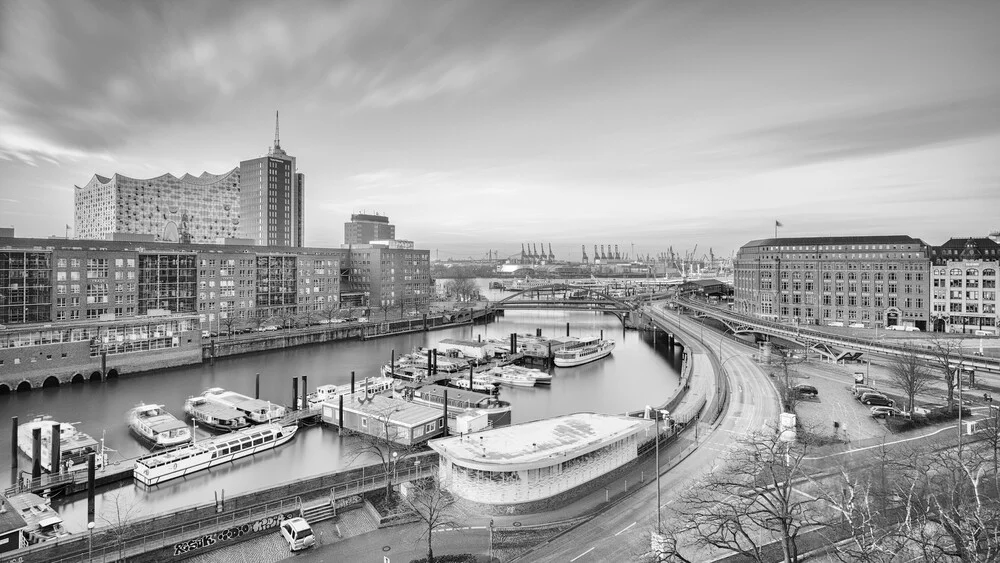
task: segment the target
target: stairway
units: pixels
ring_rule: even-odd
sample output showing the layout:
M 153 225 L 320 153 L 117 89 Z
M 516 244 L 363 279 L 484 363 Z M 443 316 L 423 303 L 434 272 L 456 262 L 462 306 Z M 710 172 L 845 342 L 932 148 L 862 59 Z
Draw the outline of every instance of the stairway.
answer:
M 312 524 L 333 518 L 336 516 L 334 505 L 328 500 L 312 506 L 303 506 L 301 510 L 302 517 L 308 522 Z

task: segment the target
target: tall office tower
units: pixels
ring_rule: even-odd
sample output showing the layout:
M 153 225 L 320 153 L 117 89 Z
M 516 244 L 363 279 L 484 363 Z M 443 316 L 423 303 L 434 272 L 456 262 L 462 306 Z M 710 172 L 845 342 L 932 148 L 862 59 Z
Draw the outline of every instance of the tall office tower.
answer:
M 350 222 L 345 223 L 344 240 L 345 244 L 367 244 L 374 241 L 395 239 L 395 226 L 390 224 L 387 216 L 375 214 L 352 214 Z
M 274 143 L 266 156 L 240 162 L 240 237 L 254 240 L 257 246 L 274 246 L 297 247 L 303 246 L 304 175 L 296 172 L 296 158 L 288 155 L 280 146 L 277 111 Z

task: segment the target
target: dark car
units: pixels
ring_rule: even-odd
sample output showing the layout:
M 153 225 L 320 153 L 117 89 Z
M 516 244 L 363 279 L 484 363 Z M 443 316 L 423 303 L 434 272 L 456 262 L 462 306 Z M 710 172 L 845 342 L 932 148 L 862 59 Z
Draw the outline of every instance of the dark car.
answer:
M 816 397 L 819 393 L 817 388 L 813 386 L 801 384 L 794 387 L 795 392 L 800 396 L 805 397 Z
M 884 395 L 877 393 L 864 393 L 859 399 L 861 403 L 870 406 L 894 406 L 895 402 Z

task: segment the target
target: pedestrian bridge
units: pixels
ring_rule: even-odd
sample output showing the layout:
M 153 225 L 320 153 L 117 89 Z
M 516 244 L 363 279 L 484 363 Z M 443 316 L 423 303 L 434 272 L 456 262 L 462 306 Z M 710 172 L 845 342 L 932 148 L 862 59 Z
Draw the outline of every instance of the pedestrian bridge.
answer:
M 892 357 L 913 354 L 925 361 L 941 361 L 942 353 L 936 353 L 932 344 L 922 347 L 916 345 L 897 345 L 844 335 L 832 334 L 800 326 L 792 326 L 746 316 L 688 299 L 678 299 L 672 302 L 677 306 L 694 312 L 695 316 L 711 318 L 720 322 L 735 333 L 756 333 L 783 338 L 809 348 L 833 360 L 857 360 L 866 352 Z M 975 356 L 966 356 L 953 351 L 947 358 L 950 365 L 996 373 L 1000 373 L 1000 359 Z

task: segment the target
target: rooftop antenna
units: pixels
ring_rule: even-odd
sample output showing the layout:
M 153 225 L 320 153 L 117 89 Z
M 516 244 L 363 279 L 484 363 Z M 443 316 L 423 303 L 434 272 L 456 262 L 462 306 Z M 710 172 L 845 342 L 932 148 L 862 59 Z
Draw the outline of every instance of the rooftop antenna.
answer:
M 279 113 L 276 109 L 275 137 L 274 140 L 274 149 L 280 149 L 279 134 Z

